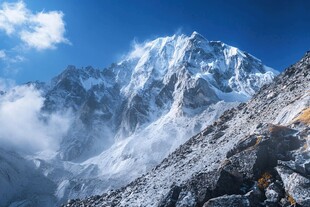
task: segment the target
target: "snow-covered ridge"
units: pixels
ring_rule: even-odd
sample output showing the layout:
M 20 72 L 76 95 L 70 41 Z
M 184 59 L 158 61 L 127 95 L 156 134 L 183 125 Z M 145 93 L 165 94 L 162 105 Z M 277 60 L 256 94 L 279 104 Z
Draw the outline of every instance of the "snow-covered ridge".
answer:
M 141 45 L 136 45 L 133 51 L 128 55 L 126 59 L 119 63 L 120 66 L 127 63 L 134 62 L 131 73 L 130 83 L 125 87 L 125 91 L 138 90 L 146 86 L 148 80 L 152 80 L 175 73 L 186 65 L 186 70 L 191 74 L 202 77 L 211 73 L 213 79 L 216 79 L 216 75 L 224 76 L 222 80 L 225 80 L 225 84 L 235 91 L 243 94 L 249 96 L 253 94 L 255 85 L 249 85 L 241 81 L 246 79 L 249 74 L 258 75 L 265 74 L 260 78 L 270 79 L 274 74 L 278 74 L 275 70 L 262 65 L 261 61 L 253 56 L 234 47 L 230 46 L 218 41 L 209 41 L 195 31 L 191 36 L 181 35 L 176 35 L 169 37 L 159 38 L 153 41 L 147 42 Z M 169 78 L 165 77 L 166 83 Z M 213 80 L 214 83 L 218 80 Z
M 137 45 L 118 64 L 113 64 L 108 68 L 101 70 L 88 67 L 79 69 L 71 65 L 48 83 L 28 83 L 39 89 L 43 95 L 44 103 L 42 110 L 45 114 L 57 112 L 59 114 L 70 111 L 74 114 L 68 131 L 63 137 L 58 151 L 51 156 L 35 155 L 27 158 L 35 161 L 38 170 L 55 183 L 57 189 L 53 193 L 60 203 L 69 198 L 83 197 L 95 194 L 100 194 L 108 189 L 119 187 L 131 181 L 152 168 L 191 136 L 200 131 L 215 120 L 226 110 L 248 100 L 263 85 L 270 82 L 278 73 L 272 69 L 263 65 L 260 60 L 236 48 L 217 41 L 209 41 L 195 31 L 192 35 L 176 35 L 160 38 Z

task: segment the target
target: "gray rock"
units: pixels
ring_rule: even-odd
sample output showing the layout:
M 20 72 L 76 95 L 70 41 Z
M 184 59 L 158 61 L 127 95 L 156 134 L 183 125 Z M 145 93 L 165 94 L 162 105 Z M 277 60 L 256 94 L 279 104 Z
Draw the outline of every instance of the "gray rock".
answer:
M 179 196 L 178 200 L 175 206 L 178 207 L 193 207 L 197 206 L 197 204 L 195 196 L 194 197 L 193 193 L 189 192 L 181 192 Z
M 306 163 L 305 162 L 304 166 L 307 174 L 310 175 L 310 162 Z
M 158 207 L 174 207 L 178 199 L 180 192 L 181 192 L 181 188 L 178 186 L 173 186 L 169 192 L 164 198 L 158 205 Z
M 289 168 L 284 166 L 277 166 L 276 169 L 280 176 L 283 182 L 286 193 L 292 197 L 297 203 L 303 206 L 310 206 L 310 182 L 309 178 L 307 178 L 293 171 Z
M 275 182 L 271 184 L 267 187 L 265 194 L 268 202 L 276 203 L 279 202 L 282 197 L 284 197 L 283 189 L 280 183 L 276 182 Z
M 223 196 L 211 199 L 204 204 L 203 207 L 225 207 L 223 206 L 232 207 L 251 207 L 250 202 L 246 196 L 238 195 L 225 195 Z

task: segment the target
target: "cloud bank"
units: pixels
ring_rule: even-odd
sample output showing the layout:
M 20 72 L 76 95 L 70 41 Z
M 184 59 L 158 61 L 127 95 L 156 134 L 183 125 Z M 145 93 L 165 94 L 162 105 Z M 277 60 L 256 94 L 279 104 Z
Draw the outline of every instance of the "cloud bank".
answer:
M 20 1 L 12 3 L 4 2 L 0 5 L 0 30 L 2 30 L 9 36 L 16 36 L 23 42 L 25 46 L 39 50 L 52 49 L 56 48 L 56 44 L 65 43 L 70 44 L 69 40 L 65 38 L 65 23 L 63 19 L 64 14 L 60 11 L 54 11 L 34 13 L 28 9 L 23 1 Z
M 45 114 L 41 112 L 44 101 L 44 99 L 38 90 L 31 86 L 17 86 L 10 90 L 5 94 L 0 97 L 0 145 L 5 148 L 25 153 L 33 153 L 41 151 L 56 151 L 63 136 L 64 136 L 70 126 L 71 120 L 69 115 L 61 115 L 56 113 L 52 114 Z

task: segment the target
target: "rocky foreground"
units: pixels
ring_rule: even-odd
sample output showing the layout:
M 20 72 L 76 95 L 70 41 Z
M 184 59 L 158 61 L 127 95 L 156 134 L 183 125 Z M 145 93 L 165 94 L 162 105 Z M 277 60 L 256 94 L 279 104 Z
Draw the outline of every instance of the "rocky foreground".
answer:
M 83 206 L 141 206 L 180 207 L 253 206 L 310 206 L 310 153 L 309 149 L 310 137 L 310 53 L 308 52 L 300 61 L 286 70 L 270 84 L 265 86 L 246 104 L 242 104 L 235 108 L 227 111 L 213 124 L 200 133 L 193 137 L 149 172 L 121 189 L 100 195 L 87 198 L 83 200 L 70 200 L 62 206 L 72 207 Z

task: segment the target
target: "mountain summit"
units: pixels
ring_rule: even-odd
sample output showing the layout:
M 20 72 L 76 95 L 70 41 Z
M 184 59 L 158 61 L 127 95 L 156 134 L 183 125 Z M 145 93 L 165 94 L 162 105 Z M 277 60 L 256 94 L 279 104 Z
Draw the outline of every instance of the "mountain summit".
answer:
M 64 139 L 65 144 L 60 156 L 66 160 L 70 160 L 87 156 L 83 151 L 90 151 L 85 146 L 93 144 L 94 146 L 98 145 L 97 140 L 101 143 L 103 139 L 110 140 L 111 137 L 103 137 L 99 134 L 108 134 L 121 140 L 135 134 L 155 122 L 161 120 L 166 120 L 167 114 L 174 119 L 181 116 L 185 117 L 199 115 L 208 108 L 222 102 L 243 102 L 249 99 L 263 85 L 271 81 L 277 73 L 272 69 L 263 65 L 261 61 L 246 53 L 220 42 L 208 41 L 195 31 L 191 36 L 181 35 L 160 38 L 135 46 L 133 51 L 128 54 L 121 62 L 103 70 L 97 70 L 90 67 L 83 69 L 77 69 L 71 66 L 60 75 L 54 79 L 47 94 L 45 107 L 55 109 L 60 106 L 60 109 L 72 107 L 81 115 L 77 122 L 83 128 L 87 125 L 94 127 L 94 121 L 99 122 L 102 127 L 108 125 L 108 133 L 100 131 L 93 135 L 86 135 L 81 131 L 82 137 Z M 206 126 L 205 122 L 212 123 L 206 119 L 198 122 L 200 126 L 191 126 L 197 129 L 189 128 L 191 135 Z M 83 142 L 79 144 L 71 144 L 77 142 Z M 74 129 L 76 135 L 76 125 Z M 169 145 L 178 145 L 170 143 Z M 79 146 L 83 146 L 82 150 Z
M 57 152 L 50 157 L 28 156 L 30 160 L 34 161 L 38 170 L 55 184 L 55 189 L 51 189 L 51 194 L 57 202 L 63 202 L 67 199 L 99 194 L 107 190 L 120 187 L 150 170 L 192 136 L 214 122 L 226 110 L 236 106 L 241 102 L 248 101 L 263 85 L 271 82 L 278 72 L 264 65 L 260 60 L 241 50 L 218 41 L 209 41 L 195 31 L 192 35 L 176 35 L 160 38 L 140 44 L 136 44 L 131 52 L 126 55 L 120 62 L 102 70 L 89 67 L 79 69 L 74 66 L 70 66 L 48 83 L 33 82 L 28 85 L 41 91 L 44 101 L 41 113 L 46 114 L 56 113 L 61 114 L 71 112 L 73 117 L 67 133 L 63 136 Z

